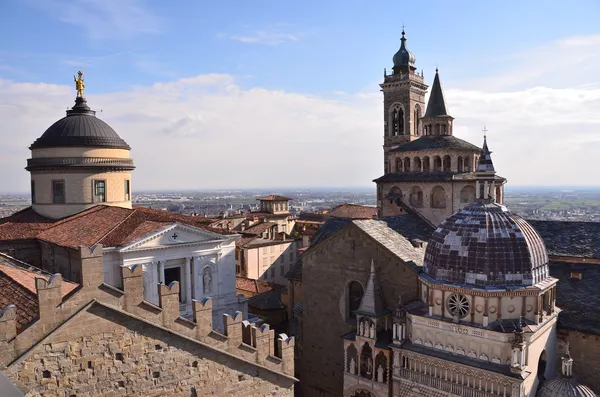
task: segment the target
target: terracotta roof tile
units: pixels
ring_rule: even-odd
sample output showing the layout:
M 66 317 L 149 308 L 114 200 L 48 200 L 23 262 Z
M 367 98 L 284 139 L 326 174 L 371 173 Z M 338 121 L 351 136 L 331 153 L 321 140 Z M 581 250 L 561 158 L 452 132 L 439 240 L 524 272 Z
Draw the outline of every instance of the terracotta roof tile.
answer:
M 66 247 L 90 246 L 100 243 L 107 247 L 120 246 L 160 229 L 168 224 L 177 222 L 223 235 L 233 235 L 235 232 L 209 227 L 205 218 L 179 214 L 142 207 L 136 207 L 132 209 L 102 205 L 98 205 L 80 213 L 55 221 L 42 217 L 29 208 L 4 219 L 0 219 L 0 241 L 30 239 L 36 238 Z
M 275 290 L 280 291 L 286 288 L 285 286 L 269 282 L 262 280 L 256 280 L 238 276 L 236 279 L 236 289 L 253 293 L 258 294 L 269 291 Z
M 272 222 L 262 222 L 258 224 L 248 228 L 243 231 L 244 234 L 249 234 L 260 235 L 267 230 L 277 225 L 276 223 Z
M 17 264 L 13 264 L 6 258 L 0 258 L 0 309 L 12 304 L 16 306 L 17 332 L 21 332 L 29 323 L 38 317 L 38 303 L 35 285 L 35 278 L 43 278 L 48 280 L 50 275 L 42 271 L 23 268 Z M 61 286 L 61 292 L 63 297 L 79 286 L 77 284 L 63 280 Z
M 343 204 L 335 207 L 330 210 L 327 215 L 330 217 L 342 218 L 361 219 L 374 219 L 377 215 L 377 208 L 353 204 Z

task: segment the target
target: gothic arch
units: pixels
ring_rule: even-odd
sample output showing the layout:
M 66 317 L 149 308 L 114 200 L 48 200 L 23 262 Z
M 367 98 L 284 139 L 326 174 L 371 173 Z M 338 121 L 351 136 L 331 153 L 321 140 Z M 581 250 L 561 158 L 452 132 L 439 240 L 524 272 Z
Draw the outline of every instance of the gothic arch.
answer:
M 427 156 L 425 156 L 422 161 L 422 168 L 423 172 L 430 172 L 431 167 L 430 162 L 430 158 Z
M 375 367 L 374 367 L 376 379 L 379 382 L 387 383 L 387 358 L 383 351 L 380 351 L 377 355 L 375 359 Z
M 450 172 L 451 170 L 451 159 L 450 155 L 445 155 L 443 158 L 443 171 L 446 172 Z
M 474 201 L 475 199 L 475 187 L 471 185 L 467 185 L 462 188 L 460 192 L 460 203 L 470 203 Z
M 442 186 L 436 185 L 431 191 L 431 207 L 434 208 L 446 208 L 446 197 L 444 188 Z
M 420 158 L 416 156 L 413 159 L 413 171 L 416 172 L 421 172 L 422 166 L 422 162 Z
M 346 301 L 347 305 L 346 318 L 347 319 L 355 318 L 355 311 L 359 308 L 362 298 L 364 294 L 364 289 L 361 283 L 353 280 L 348 283 L 346 290 Z
M 360 376 L 370 379 L 373 379 L 374 368 L 373 361 L 373 351 L 371 347 L 368 342 L 362 346 L 360 356 Z
M 410 204 L 414 207 L 423 207 L 423 191 L 420 186 L 414 186 L 411 188 L 410 195 Z
M 352 374 L 357 374 L 358 362 L 358 352 L 355 345 L 353 343 L 348 346 L 348 347 L 346 351 L 346 361 L 347 359 L 346 367 L 346 371 Z M 352 360 L 354 360 L 353 363 L 354 364 L 352 367 Z
M 389 131 L 389 136 L 397 136 L 405 134 L 405 115 L 406 113 L 403 104 L 396 102 L 391 105 L 388 111 L 389 113 L 389 118 L 388 125 L 390 126 Z

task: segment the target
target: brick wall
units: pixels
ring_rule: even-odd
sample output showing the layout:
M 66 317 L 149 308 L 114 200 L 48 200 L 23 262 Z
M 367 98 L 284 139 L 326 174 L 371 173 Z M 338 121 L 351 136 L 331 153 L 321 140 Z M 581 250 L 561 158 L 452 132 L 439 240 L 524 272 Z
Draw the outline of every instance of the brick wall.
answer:
M 242 321 L 242 312 L 223 316 L 224 334 L 213 331 L 212 300 L 193 301 L 193 320 L 180 317 L 178 299 L 180 286 L 176 281 L 169 286 L 159 285 L 160 305 L 156 306 L 143 300 L 142 267 L 122 268 L 123 291 L 103 285 L 102 246 L 96 246 L 93 250 L 83 247 L 77 252 L 81 271 L 80 287 L 64 299 L 61 293 L 62 277 L 57 274 L 48 279 L 35 279 L 40 317 L 16 335 L 15 306 L 8 306 L 0 312 L 0 365 L 19 387 L 30 395 L 91 396 L 120 395 L 149 395 L 202 396 L 210 391 L 215 395 L 231 395 L 231 390 L 245 390 L 250 395 L 292 395 L 294 384 L 294 339 L 282 334 L 277 338 L 268 325 L 257 327 Z
M 302 345 L 303 353 L 300 372 L 300 386 L 305 397 L 318 396 L 318 388 L 334 396 L 342 395 L 343 381 L 343 350 L 342 335 L 355 329 L 355 322 L 345 320 L 346 289 L 349 282 L 355 280 L 365 285 L 369 276 L 371 260 L 375 261 L 376 273 L 388 307 L 394 308 L 400 295 L 405 303 L 417 299 L 417 275 L 413 270 L 354 226 L 351 225 L 325 241 L 313 251 L 307 252 L 303 258 L 303 292 Z
M 9 378 L 32 397 L 46 395 L 68 396 L 101 395 L 107 397 L 126 396 L 203 396 L 208 395 L 229 396 L 235 393 L 241 396 L 291 396 L 289 381 L 274 373 L 259 369 L 249 364 L 201 345 L 190 343 L 185 339 L 157 327 L 148 327 L 145 323 L 100 306 L 92 306 L 37 346 L 8 371 Z
M 578 381 L 594 390 L 596 394 L 600 394 L 600 336 L 591 334 L 574 331 L 563 330 L 559 330 L 561 338 L 569 342 L 571 356 L 573 360 L 573 375 Z

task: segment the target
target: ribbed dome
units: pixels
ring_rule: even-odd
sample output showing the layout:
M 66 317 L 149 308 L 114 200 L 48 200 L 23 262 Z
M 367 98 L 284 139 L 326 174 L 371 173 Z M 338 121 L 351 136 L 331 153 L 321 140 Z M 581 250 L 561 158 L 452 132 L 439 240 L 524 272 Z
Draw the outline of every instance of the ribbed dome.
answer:
M 452 283 L 485 286 L 533 285 L 548 277 L 548 256 L 543 240 L 531 225 L 516 214 L 511 214 L 504 206 L 484 200 L 478 200 L 449 217 L 434 231 L 427 247 L 424 260 L 425 273 L 435 279 Z
M 130 149 L 129 145 L 106 123 L 95 116 L 96 112 L 90 109 L 86 102 L 85 98 L 77 97 L 75 105 L 71 110 L 67 110 L 67 116 L 57 121 L 45 131 L 43 135 L 34 142 L 29 149 L 57 147 L 99 147 L 125 149 Z
M 547 381 L 542 386 L 537 393 L 537 397 L 596 397 L 596 394 L 589 388 L 580 384 L 572 378 L 561 377 Z
M 393 57 L 394 68 L 407 67 L 414 68 L 415 61 L 415 57 L 411 52 L 407 50 L 405 42 L 406 42 L 405 33 L 406 32 L 402 31 L 401 46 L 397 53 Z

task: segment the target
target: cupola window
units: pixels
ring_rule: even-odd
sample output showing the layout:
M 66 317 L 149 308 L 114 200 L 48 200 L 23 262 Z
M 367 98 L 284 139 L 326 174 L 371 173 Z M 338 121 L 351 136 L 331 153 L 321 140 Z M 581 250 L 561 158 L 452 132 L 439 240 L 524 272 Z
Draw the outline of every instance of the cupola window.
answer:
M 65 202 L 65 181 L 63 180 L 54 180 L 52 181 L 53 203 L 56 204 L 64 204 Z
M 94 180 L 93 190 L 94 192 L 94 202 L 106 202 L 106 181 L 102 180 Z
M 469 312 L 470 307 L 469 300 L 463 295 L 457 294 L 453 294 L 448 300 L 448 309 L 450 313 L 453 317 L 464 318 Z
M 31 182 L 31 198 L 32 204 L 35 204 L 36 200 L 35 195 L 35 182 L 33 179 Z
M 130 190 L 130 180 L 125 180 L 124 183 L 125 197 L 125 201 L 129 201 L 131 199 Z

